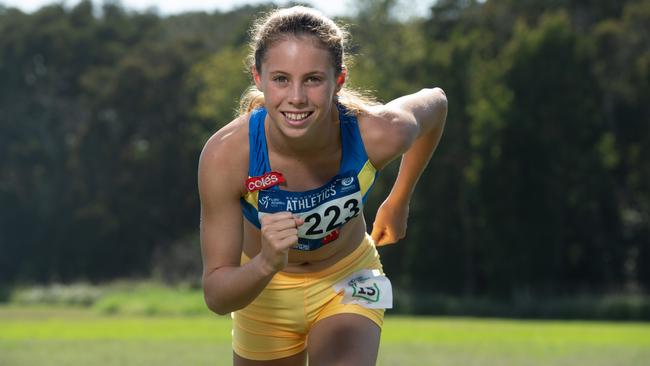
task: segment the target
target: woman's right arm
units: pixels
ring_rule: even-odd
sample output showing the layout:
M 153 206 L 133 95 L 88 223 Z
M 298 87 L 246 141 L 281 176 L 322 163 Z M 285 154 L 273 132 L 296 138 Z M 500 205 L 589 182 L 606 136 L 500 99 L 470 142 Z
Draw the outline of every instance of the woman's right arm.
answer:
M 265 255 L 257 255 L 244 265 L 240 265 L 243 243 L 243 218 L 239 199 L 247 176 L 248 158 L 248 145 L 234 121 L 215 134 L 206 144 L 202 152 L 199 163 L 198 180 L 201 209 L 201 219 L 200 228 L 203 263 L 203 288 L 206 305 L 213 311 L 219 314 L 225 314 L 243 308 L 256 298 L 278 270 L 282 268 L 283 256 L 281 251 L 274 251 L 266 248 Z M 285 226 L 295 227 L 294 220 L 281 220 L 276 216 L 266 219 L 263 224 L 267 231 L 271 229 L 277 238 L 277 232 L 286 232 Z M 280 245 L 281 249 L 291 244 Z

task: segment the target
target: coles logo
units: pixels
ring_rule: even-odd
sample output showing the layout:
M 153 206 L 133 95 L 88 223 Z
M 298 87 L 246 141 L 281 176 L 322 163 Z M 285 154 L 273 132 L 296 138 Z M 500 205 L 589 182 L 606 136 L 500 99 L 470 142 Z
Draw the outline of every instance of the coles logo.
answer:
M 285 182 L 285 180 L 281 173 L 277 172 L 270 172 L 264 175 L 255 177 L 251 177 L 246 180 L 246 187 L 249 192 L 265 189 L 279 184 Z

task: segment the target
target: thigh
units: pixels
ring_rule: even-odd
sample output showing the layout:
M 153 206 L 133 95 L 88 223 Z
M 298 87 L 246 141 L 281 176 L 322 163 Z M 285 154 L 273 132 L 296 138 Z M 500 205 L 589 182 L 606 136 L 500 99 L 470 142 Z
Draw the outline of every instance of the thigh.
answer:
M 304 351 L 300 353 L 289 357 L 279 359 L 264 361 L 258 361 L 246 359 L 240 356 L 233 352 L 233 365 L 236 366 L 302 366 L 306 364 L 306 352 Z
M 286 276 L 276 275 L 263 291 L 246 307 L 232 313 L 233 325 L 232 331 L 233 349 L 237 356 L 243 359 L 265 361 L 279 360 L 292 357 L 304 351 L 308 332 L 304 308 L 304 291 L 301 287 L 302 279 L 285 278 Z
M 308 337 L 307 346 L 310 366 L 340 365 L 371 366 L 376 364 L 381 331 L 378 325 L 366 317 L 356 314 L 345 313 L 331 316 L 318 321 L 311 330 Z

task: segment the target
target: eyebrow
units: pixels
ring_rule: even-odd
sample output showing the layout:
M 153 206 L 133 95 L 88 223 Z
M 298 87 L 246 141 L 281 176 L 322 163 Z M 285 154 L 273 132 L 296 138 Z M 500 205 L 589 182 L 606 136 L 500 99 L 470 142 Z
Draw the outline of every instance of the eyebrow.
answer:
M 312 75 L 324 76 L 326 73 L 322 71 L 312 71 L 308 72 L 301 76 L 314 76 Z M 276 74 L 291 75 L 290 73 L 280 70 L 273 70 L 268 72 L 270 73 L 268 74 L 274 75 Z

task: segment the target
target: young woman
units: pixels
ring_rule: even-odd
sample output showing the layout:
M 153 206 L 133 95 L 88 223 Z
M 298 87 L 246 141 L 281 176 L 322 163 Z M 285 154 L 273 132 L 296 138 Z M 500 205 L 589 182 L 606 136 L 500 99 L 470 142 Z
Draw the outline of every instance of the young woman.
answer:
M 384 311 L 393 304 L 390 283 L 383 273 L 376 246 L 394 243 L 405 236 L 409 202 L 416 183 L 440 140 L 447 112 L 446 96 L 440 88 L 427 89 L 395 99 L 384 105 L 367 102 L 344 88 L 347 71 L 344 65 L 345 33 L 331 20 L 310 8 L 294 7 L 273 12 L 257 24 L 254 31 L 250 68 L 255 86 L 244 99 L 240 116 L 214 134 L 205 145 L 199 164 L 199 188 L 201 203 L 201 240 L 204 265 L 203 284 L 206 303 L 211 310 L 220 314 L 232 313 L 234 365 L 304 365 L 309 358 L 309 365 L 375 365 Z M 391 192 L 377 212 L 371 235 L 367 234 L 363 211 L 364 200 L 380 169 L 401 155 L 402 160 L 398 176 Z

